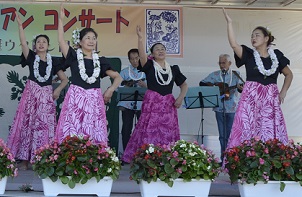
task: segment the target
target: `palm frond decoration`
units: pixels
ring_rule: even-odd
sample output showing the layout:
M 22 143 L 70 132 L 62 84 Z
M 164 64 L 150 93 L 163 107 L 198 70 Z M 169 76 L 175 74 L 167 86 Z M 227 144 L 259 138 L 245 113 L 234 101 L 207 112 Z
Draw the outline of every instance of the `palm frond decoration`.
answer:
M 17 72 L 13 71 L 9 71 L 7 75 L 8 82 L 14 84 L 14 87 L 10 90 L 12 91 L 11 96 L 11 100 L 20 100 L 22 94 L 25 86 L 24 85 L 24 84 L 27 79 L 27 77 L 23 77 L 22 79 L 19 79 L 19 74 Z
M 0 108 L 0 117 L 2 117 L 5 113 L 3 108 Z

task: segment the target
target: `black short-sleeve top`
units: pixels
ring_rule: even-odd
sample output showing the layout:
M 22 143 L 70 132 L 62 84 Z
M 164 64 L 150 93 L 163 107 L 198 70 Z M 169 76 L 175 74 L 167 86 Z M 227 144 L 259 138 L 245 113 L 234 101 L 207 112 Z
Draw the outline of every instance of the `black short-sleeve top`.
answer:
M 30 50 L 29 49 L 29 53 L 26 59 L 23 53 L 21 55 L 21 60 L 20 62 L 22 67 L 28 66 L 29 68 L 29 74 L 28 79 L 33 81 L 37 83 L 38 85 L 42 87 L 44 86 L 51 85 L 52 83 L 52 79 L 53 75 L 56 75 L 59 70 L 63 70 L 62 65 L 58 58 L 56 58 L 52 57 L 52 67 L 51 74 L 48 80 L 44 82 L 39 82 L 34 75 L 34 65 L 35 57 L 36 53 L 34 51 Z M 47 63 L 42 60 L 40 60 L 39 65 L 39 73 L 42 77 L 46 75 L 46 67 L 48 66 Z
M 242 58 L 240 59 L 236 54 L 234 55 L 237 67 L 242 67 L 240 66 L 245 65 L 246 73 L 247 77 L 246 81 L 253 81 L 258 82 L 264 85 L 275 84 L 277 84 L 277 80 L 278 76 L 286 66 L 290 64 L 290 60 L 286 58 L 282 52 L 277 49 L 274 50 L 274 54 L 275 53 L 279 63 L 279 65 L 275 73 L 269 76 L 265 76 L 261 73 L 259 71 L 257 67 L 253 53 L 254 53 L 253 49 L 250 48 L 244 45 L 242 45 L 242 50 L 243 48 L 242 54 Z M 262 63 L 263 61 L 264 68 L 268 70 L 271 68 L 272 62 L 270 58 L 270 56 L 266 57 L 261 57 Z
M 93 84 L 90 84 L 86 82 L 81 78 L 78 65 L 77 55 L 75 50 L 71 47 L 69 47 L 68 52 L 66 58 L 62 58 L 64 59 L 64 68 L 65 70 L 70 67 L 71 73 L 71 84 L 72 84 L 76 85 L 85 89 L 98 88 L 100 88 L 100 79 L 106 77 L 106 71 L 108 70 L 112 70 L 111 66 L 108 60 L 103 56 L 99 58 L 101 70 L 99 75 L 96 80 Z M 94 69 L 93 60 L 91 59 L 86 59 L 84 55 L 84 61 L 86 72 L 86 73 L 90 78 L 92 76 Z
M 140 66 L 138 66 L 138 69 L 142 71 L 146 74 L 147 84 L 149 90 L 155 91 L 164 96 L 172 93 L 174 81 L 178 87 L 179 86 L 185 82 L 186 78 L 181 72 L 178 66 L 179 65 L 175 65 L 171 66 L 172 75 L 172 79 L 170 83 L 167 85 L 160 85 L 157 81 L 155 75 L 155 69 L 153 65 L 153 60 L 148 60 L 144 67 Z M 167 80 L 168 78 L 168 74 L 162 74 L 164 80 Z

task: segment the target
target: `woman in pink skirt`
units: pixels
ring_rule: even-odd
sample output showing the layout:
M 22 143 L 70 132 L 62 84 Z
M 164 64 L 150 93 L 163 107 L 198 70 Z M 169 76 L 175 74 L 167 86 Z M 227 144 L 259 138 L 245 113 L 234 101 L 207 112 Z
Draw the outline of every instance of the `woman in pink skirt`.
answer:
M 76 50 L 70 47 L 66 42 L 64 38 L 63 23 L 64 15 L 64 8 L 61 6 L 58 30 L 59 45 L 65 59 L 64 68 L 70 68 L 71 72 L 71 83 L 64 100 L 56 131 L 56 139 L 61 143 L 66 136 L 89 136 L 93 143 L 98 144 L 107 144 L 108 139 L 107 134 L 107 123 L 105 105 L 110 99 L 114 91 L 118 87 L 122 80 L 118 72 L 112 70 L 109 63 L 105 57 L 99 57 L 95 50 L 97 41 L 97 33 L 91 28 L 85 28 L 80 31 L 74 31 L 73 37 L 73 41 L 76 46 Z M 103 96 L 100 86 L 101 79 L 107 75 L 114 79 L 113 84 L 105 91 Z
M 177 110 L 176 109 L 180 107 L 188 89 L 185 76 L 181 72 L 177 65 L 171 66 L 166 62 L 166 49 L 164 45 L 160 43 L 157 43 L 152 46 L 150 50 L 152 54 L 152 59 L 147 60 L 147 56 L 144 51 L 141 28 L 138 25 L 137 29 L 138 41 L 138 46 L 141 64 L 138 68 L 146 74 L 147 83 L 148 89 L 145 94 L 142 106 L 141 115 L 130 139 L 123 155 L 123 161 L 127 163 L 131 162 L 133 156 L 137 150 L 139 148 L 144 144 L 161 144 L 159 145 L 167 144 L 174 142 L 180 139 L 180 132 L 178 122 Z M 172 94 L 174 82 L 180 87 L 180 93 L 176 100 Z
M 22 51 L 21 62 L 22 67 L 28 66 L 29 70 L 29 76 L 24 89 L 8 137 L 7 144 L 15 158 L 22 161 L 19 168 L 25 170 L 28 168 L 28 161 L 30 161 L 34 158 L 35 150 L 45 145 L 50 143 L 54 140 L 56 121 L 56 111 L 54 101 L 59 97 L 61 90 L 67 85 L 68 80 L 63 71 L 59 61 L 56 59 L 52 58 L 48 52 L 49 44 L 49 39 L 47 35 L 37 35 L 34 40 L 35 46 L 35 51 L 30 50 L 27 44 L 24 31 L 22 26 L 22 22 L 18 14 L 16 13 L 17 20 L 19 29 L 19 33 Z M 52 84 L 52 77 L 57 74 L 62 83 L 53 91 Z
M 232 25 L 232 21 L 224 9 L 223 11 L 227 22 L 228 37 L 230 45 L 233 49 L 235 54 L 236 65 L 239 67 L 245 65 L 247 77 L 235 116 L 233 125 L 228 144 L 228 149 L 238 145 L 244 141 L 256 137 L 264 141 L 274 138 L 278 139 L 284 143 L 288 143 L 288 137 L 284 118 L 281 109 L 280 104 L 284 102 L 285 97 L 293 78 L 293 74 L 289 68 L 289 60 L 284 56 L 282 52 L 277 49 L 272 49 L 272 44 L 274 38 L 269 30 L 260 26 L 254 29 L 251 36 L 251 41 L 253 48 L 237 44 Z M 280 93 L 277 86 L 277 78 L 281 72 L 285 77 Z

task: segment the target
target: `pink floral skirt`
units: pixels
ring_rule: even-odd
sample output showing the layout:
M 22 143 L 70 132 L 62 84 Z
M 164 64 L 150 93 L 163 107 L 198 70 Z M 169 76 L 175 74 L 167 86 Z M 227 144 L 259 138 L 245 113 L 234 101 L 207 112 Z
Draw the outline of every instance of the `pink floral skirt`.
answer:
M 54 138 L 54 135 L 56 123 L 56 111 L 53 98 L 53 90 L 51 85 L 42 87 L 33 81 L 29 80 L 26 83 L 26 84 L 19 103 L 16 114 L 14 118 L 8 138 L 7 145 L 10 149 L 15 158 L 22 160 L 26 160 L 30 161 L 34 158 L 35 152 L 37 149 L 52 142 Z
M 288 137 L 285 122 L 281 108 L 279 102 L 279 93 L 277 85 L 275 84 L 266 85 L 266 86 L 256 82 L 246 81 L 238 106 L 234 119 L 232 129 L 228 143 L 228 148 L 234 147 L 246 140 L 248 140 L 257 136 L 263 141 L 266 141 L 273 138 L 277 138 L 278 139 L 285 144 L 288 143 Z
M 169 144 L 170 142 L 174 142 L 180 139 L 180 133 L 178 121 L 177 110 L 174 106 L 175 100 L 172 94 L 167 95 L 163 96 L 156 92 L 149 90 L 147 90 L 143 101 L 141 115 L 130 139 L 123 155 L 123 161 L 130 163 L 136 151 L 144 144 L 153 144 L 158 145 Z
M 60 144 L 66 136 L 89 136 L 94 144 L 107 144 L 108 139 L 107 134 L 107 125 L 106 112 L 102 93 L 100 88 L 84 89 L 78 86 L 74 85 L 70 85 L 64 100 L 57 127 L 56 132 L 56 138 Z

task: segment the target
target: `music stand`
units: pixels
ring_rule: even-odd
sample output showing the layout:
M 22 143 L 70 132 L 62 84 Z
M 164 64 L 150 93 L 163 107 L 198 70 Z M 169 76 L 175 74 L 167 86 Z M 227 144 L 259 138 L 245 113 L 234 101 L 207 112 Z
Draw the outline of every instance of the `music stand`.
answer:
M 201 117 L 201 143 L 203 144 L 204 133 L 203 128 L 203 123 L 204 119 L 203 116 L 203 112 L 204 108 L 213 108 L 221 106 L 221 102 L 219 98 L 220 96 L 220 91 L 218 86 L 200 86 L 196 87 L 189 87 L 186 95 L 184 99 L 186 109 L 192 109 L 201 108 L 202 112 Z M 199 131 L 198 133 L 198 139 L 199 137 Z
M 137 108 L 136 103 L 137 105 L 137 101 L 142 101 L 144 97 L 145 91 L 146 93 L 147 88 L 139 87 L 119 87 L 117 90 L 118 95 L 117 96 L 117 101 L 134 101 L 134 104 L 133 109 L 136 110 Z

